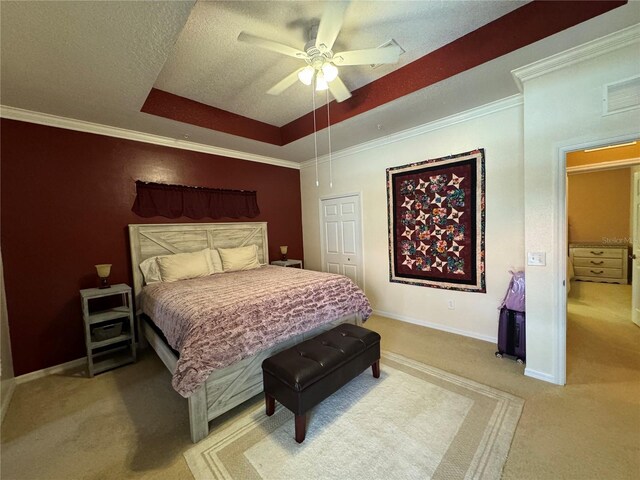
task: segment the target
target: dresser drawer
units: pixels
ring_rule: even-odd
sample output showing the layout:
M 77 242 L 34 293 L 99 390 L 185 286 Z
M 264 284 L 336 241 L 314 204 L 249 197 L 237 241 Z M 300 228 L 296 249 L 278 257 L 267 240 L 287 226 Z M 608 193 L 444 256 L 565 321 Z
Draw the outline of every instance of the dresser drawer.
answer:
M 588 267 L 597 270 L 601 268 L 607 268 L 622 269 L 622 258 L 596 258 L 578 257 L 574 256 L 574 267 Z
M 622 268 L 616 268 L 582 267 L 574 267 L 576 277 L 598 277 L 620 279 L 622 278 Z
M 580 248 L 572 248 L 573 256 L 575 257 L 602 258 L 613 258 L 622 259 L 625 253 L 625 250 L 620 248 L 600 248 L 596 247 L 590 248 L 578 247 Z

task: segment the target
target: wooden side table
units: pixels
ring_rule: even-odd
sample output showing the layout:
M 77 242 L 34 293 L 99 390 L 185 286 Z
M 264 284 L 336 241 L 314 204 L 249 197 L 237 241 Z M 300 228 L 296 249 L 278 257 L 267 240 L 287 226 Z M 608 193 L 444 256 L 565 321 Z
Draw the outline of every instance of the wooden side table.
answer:
M 281 260 L 271 261 L 270 264 L 285 267 L 290 267 L 303 269 L 302 263 L 302 260 L 290 259 L 286 260 Z
M 134 318 L 132 306 L 131 288 L 125 284 L 118 284 L 104 289 L 94 288 L 80 290 L 81 301 L 85 331 L 85 339 L 87 351 L 88 371 L 90 377 L 108 370 L 136 361 L 136 350 L 134 338 Z M 95 310 L 95 300 L 118 295 L 119 301 L 117 306 L 103 310 Z

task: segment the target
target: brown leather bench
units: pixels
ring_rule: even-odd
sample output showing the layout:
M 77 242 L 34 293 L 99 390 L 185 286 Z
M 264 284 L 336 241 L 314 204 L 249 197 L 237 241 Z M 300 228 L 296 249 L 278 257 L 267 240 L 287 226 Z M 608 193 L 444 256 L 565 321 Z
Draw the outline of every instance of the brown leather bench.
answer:
M 380 372 L 379 362 L 380 358 L 380 335 L 362 327 L 350 324 L 342 324 L 334 328 L 264 360 L 262 364 L 266 409 L 266 413 L 269 417 L 275 412 L 275 399 L 295 414 L 295 440 L 299 443 L 303 442 L 306 434 L 306 414 L 310 409 L 335 392 L 365 370 L 371 366 L 374 378 L 379 378 Z

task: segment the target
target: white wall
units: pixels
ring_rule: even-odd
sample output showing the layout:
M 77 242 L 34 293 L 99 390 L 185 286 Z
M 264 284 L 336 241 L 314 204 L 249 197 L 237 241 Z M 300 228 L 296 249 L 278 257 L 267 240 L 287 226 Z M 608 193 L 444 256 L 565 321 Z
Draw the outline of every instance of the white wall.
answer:
M 610 52 L 543 74 L 538 73 L 544 69 L 538 66 L 529 70 L 535 74 L 524 80 L 524 182 L 525 248 L 527 252 L 547 252 L 545 267 L 527 267 L 527 374 L 561 384 L 564 380 L 564 325 L 561 310 L 564 300 L 560 293 L 561 282 L 564 278 L 563 267 L 562 228 L 564 199 L 558 195 L 563 190 L 564 178 L 560 173 L 565 151 L 589 144 L 597 145 L 605 144 L 612 139 L 637 136 L 640 125 L 640 109 L 607 116 L 602 116 L 602 90 L 604 85 L 640 74 L 640 46 L 635 33 L 635 41 Z M 606 48 L 595 48 L 592 52 L 601 53 Z M 623 41 L 614 45 L 625 45 Z
M 320 164 L 320 187 L 315 187 L 315 164 L 304 165 L 301 172 L 302 209 L 305 261 L 305 268 L 321 270 L 319 201 L 322 196 L 360 192 L 362 198 L 365 290 L 374 310 L 389 317 L 426 325 L 495 342 L 497 334 L 498 307 L 504 296 L 510 279 L 509 270 L 523 267 L 524 235 L 522 112 L 521 100 L 518 96 L 429 126 L 422 126 L 421 130 L 433 130 L 416 136 L 348 155 L 341 154 L 333 162 L 333 189 L 329 188 L 328 163 Z M 451 291 L 389 282 L 389 268 L 386 178 L 385 168 L 468 151 L 484 147 L 486 160 L 486 294 Z M 455 301 L 455 310 L 449 310 L 446 303 L 450 299 Z

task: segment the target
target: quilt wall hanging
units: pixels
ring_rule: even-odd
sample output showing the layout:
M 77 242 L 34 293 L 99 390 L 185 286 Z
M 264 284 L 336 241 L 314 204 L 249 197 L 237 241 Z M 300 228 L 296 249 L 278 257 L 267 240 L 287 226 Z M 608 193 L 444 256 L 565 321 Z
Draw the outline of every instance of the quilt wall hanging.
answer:
M 463 291 L 486 293 L 485 274 L 485 165 L 484 148 L 469 152 L 386 169 L 387 183 L 390 266 L 390 281 L 400 283 Z

